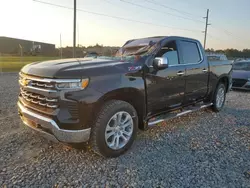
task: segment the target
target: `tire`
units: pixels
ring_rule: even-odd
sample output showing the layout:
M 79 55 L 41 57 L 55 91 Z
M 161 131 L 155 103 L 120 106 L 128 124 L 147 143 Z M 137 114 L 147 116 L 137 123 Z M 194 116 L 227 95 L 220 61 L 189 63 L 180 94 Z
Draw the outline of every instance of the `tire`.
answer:
M 223 107 L 225 102 L 226 96 L 226 88 L 224 84 L 223 83 L 219 83 L 216 89 L 213 99 L 213 105 L 212 107 L 213 111 L 217 112 L 221 111 L 221 110 Z
M 97 116 L 94 124 L 92 128 L 90 143 L 91 149 L 96 153 L 102 156 L 107 157 L 118 157 L 129 149 L 132 145 L 136 137 L 138 126 L 138 118 L 137 113 L 133 106 L 128 103 L 124 101 L 112 100 L 105 103 Z

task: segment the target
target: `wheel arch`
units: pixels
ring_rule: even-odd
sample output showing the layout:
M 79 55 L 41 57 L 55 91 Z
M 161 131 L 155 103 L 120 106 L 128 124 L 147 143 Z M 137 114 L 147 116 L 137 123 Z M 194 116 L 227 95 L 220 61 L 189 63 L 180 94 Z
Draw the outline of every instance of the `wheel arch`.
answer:
M 216 90 L 219 84 L 222 83 L 224 84 L 226 88 L 226 92 L 228 92 L 230 89 L 230 77 L 226 74 L 224 74 L 222 75 L 216 79 L 217 80 L 212 82 L 212 86 L 208 96 L 207 97 L 204 101 L 207 102 L 212 102 L 213 99 L 215 95 Z
M 139 122 L 139 129 L 144 129 L 144 118 L 146 110 L 145 100 L 145 96 L 144 92 L 138 89 L 132 88 L 121 88 L 108 92 L 101 97 L 98 101 L 97 111 L 101 111 L 100 110 L 104 103 L 111 100 L 119 100 L 127 102 L 132 105 L 135 109 L 137 113 Z
M 223 75 L 221 76 L 220 76 L 218 80 L 215 88 L 214 89 L 214 94 L 216 90 L 216 89 L 220 83 L 223 83 L 224 84 L 226 88 L 226 92 L 228 92 L 230 89 L 230 79 L 228 75 Z
M 216 83 L 215 87 L 213 88 L 212 93 L 210 100 L 214 100 L 213 99 L 215 96 L 216 91 L 218 86 L 219 86 L 220 83 L 223 83 L 224 84 L 226 88 L 226 92 L 228 92 L 230 87 L 229 88 L 230 84 L 230 81 L 228 75 L 223 75 L 219 77 L 217 82 Z

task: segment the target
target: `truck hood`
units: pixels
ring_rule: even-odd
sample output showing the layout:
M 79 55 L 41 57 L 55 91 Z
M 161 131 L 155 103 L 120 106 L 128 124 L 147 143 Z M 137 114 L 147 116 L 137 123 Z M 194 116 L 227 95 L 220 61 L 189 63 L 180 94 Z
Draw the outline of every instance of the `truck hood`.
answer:
M 52 78 L 80 78 L 84 75 L 85 76 L 89 76 L 102 75 L 112 73 L 116 73 L 121 71 L 123 72 L 128 70 L 128 64 L 132 64 L 131 63 L 109 59 L 102 59 L 86 58 L 82 58 L 80 59 L 64 59 L 47 61 L 39 62 L 35 62 L 30 64 L 23 67 L 21 71 L 25 74 L 41 77 Z
M 233 78 L 243 79 L 247 79 L 250 78 L 250 71 L 238 70 L 233 70 L 232 77 Z

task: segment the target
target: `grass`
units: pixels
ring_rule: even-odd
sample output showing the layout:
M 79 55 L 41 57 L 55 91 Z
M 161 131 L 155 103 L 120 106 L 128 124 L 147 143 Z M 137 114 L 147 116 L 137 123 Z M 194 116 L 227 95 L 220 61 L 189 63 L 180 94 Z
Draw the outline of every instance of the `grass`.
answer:
M 59 57 L 53 57 L 35 56 L 27 56 L 23 57 L 17 56 L 0 56 L 0 72 L 11 72 L 20 71 L 21 68 L 27 64 L 38 61 L 44 61 L 48 60 L 59 59 Z

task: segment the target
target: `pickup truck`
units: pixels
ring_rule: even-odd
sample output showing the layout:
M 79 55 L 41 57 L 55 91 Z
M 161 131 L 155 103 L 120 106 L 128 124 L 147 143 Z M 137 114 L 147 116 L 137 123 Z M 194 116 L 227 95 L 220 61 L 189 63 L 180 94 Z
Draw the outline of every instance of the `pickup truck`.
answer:
M 138 129 L 144 130 L 165 120 L 183 115 L 202 108 L 210 107 L 217 112 L 221 110 L 225 102 L 226 93 L 231 89 L 231 81 L 232 63 L 228 61 L 219 61 L 209 62 L 199 41 L 193 39 L 173 36 L 159 36 L 148 38 L 129 40 L 120 48 L 114 57 L 81 58 L 77 59 L 64 59 L 32 63 L 23 67 L 19 74 L 20 93 L 18 100 L 18 112 L 24 124 L 50 139 L 73 145 L 89 144 L 93 151 L 105 157 L 116 157 L 122 154 L 130 148 L 136 137 Z

